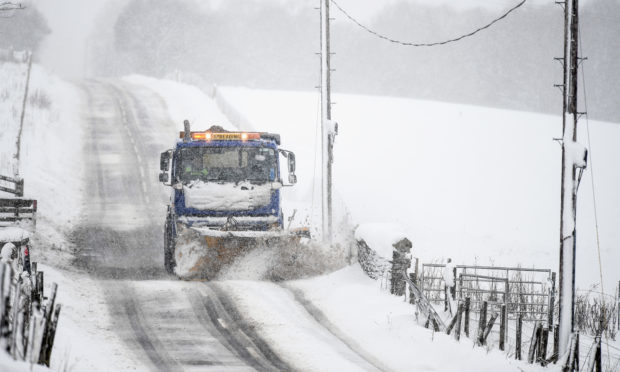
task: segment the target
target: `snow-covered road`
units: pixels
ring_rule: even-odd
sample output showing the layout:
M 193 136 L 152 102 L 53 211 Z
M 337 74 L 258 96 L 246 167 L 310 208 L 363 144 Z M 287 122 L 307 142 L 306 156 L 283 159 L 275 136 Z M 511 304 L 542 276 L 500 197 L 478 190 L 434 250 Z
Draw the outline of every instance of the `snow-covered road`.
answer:
M 233 281 L 213 282 L 183 282 L 167 275 L 163 269 L 163 224 L 165 213 L 166 194 L 156 181 L 159 153 L 169 147 L 176 135 L 177 124 L 170 121 L 164 102 L 158 95 L 143 87 L 122 81 L 91 80 L 81 84 L 86 104 L 82 113 L 85 129 L 84 154 L 86 181 L 83 218 L 71 237 L 77 249 L 75 265 L 85 268 L 102 289 L 113 328 L 143 370 L 186 370 L 241 371 L 252 370 L 267 371 L 316 370 L 380 370 L 373 361 L 317 319 L 290 289 L 273 283 Z M 251 311 L 239 298 L 256 297 L 257 311 Z M 302 341 L 284 344 L 286 339 Z
M 82 85 L 87 104 L 83 114 L 88 128 L 85 132 L 84 155 L 87 182 L 83 221 L 74 234 L 75 243 L 78 248 L 77 259 L 79 264 L 91 269 L 99 275 L 114 278 L 142 278 L 163 275 L 162 265 L 163 259 L 162 224 L 165 213 L 165 197 L 155 182 L 157 154 L 166 148 L 161 142 L 162 138 L 174 139 L 174 126 L 170 123 L 163 103 L 158 96 L 147 90 L 113 82 L 87 81 Z

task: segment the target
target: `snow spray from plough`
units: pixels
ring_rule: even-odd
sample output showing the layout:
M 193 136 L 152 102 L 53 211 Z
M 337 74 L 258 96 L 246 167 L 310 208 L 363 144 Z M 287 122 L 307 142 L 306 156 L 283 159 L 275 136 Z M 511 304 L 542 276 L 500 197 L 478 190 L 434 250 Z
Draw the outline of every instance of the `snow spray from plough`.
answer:
M 173 187 L 165 225 L 164 244 L 165 267 L 168 273 L 174 274 L 183 279 L 214 279 L 221 270 L 239 257 L 257 249 L 273 251 L 279 253 L 281 262 L 294 260 L 303 249 L 302 245 L 309 237 L 309 229 L 284 229 L 280 189 L 296 183 L 294 153 L 280 148 L 280 136 L 276 134 L 252 132 L 231 132 L 215 125 L 205 131 L 192 132 L 187 119 L 175 147 L 161 154 L 159 179 L 164 185 Z M 288 184 L 281 181 L 280 158 L 288 159 Z

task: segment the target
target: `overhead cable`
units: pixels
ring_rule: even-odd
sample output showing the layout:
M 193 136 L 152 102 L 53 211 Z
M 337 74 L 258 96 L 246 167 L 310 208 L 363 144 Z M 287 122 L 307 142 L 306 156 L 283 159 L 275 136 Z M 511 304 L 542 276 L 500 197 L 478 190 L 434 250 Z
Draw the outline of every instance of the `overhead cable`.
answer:
M 456 42 L 476 34 L 477 33 L 490 27 L 497 22 L 507 17 L 511 13 L 523 5 L 524 5 L 527 0 L 523 0 L 518 4 L 490 22 L 490 23 L 478 28 L 473 31 L 455 38 L 437 42 L 426 43 L 410 42 L 397 40 L 379 33 L 362 24 L 353 17 L 334 0 L 330 0 L 346 17 L 358 26 L 373 35 L 384 40 L 404 46 L 419 47 L 429 47 L 448 44 L 449 43 Z

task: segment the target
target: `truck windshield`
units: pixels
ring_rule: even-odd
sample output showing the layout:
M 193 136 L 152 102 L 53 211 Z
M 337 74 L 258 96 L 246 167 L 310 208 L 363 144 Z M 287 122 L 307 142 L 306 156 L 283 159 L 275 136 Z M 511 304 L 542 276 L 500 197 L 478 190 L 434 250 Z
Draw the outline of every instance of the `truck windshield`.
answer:
M 176 169 L 176 177 L 184 183 L 194 180 L 211 181 L 223 181 L 236 182 L 245 180 L 267 182 L 277 180 L 277 171 L 276 152 L 273 148 L 253 147 L 194 147 L 181 149 Z

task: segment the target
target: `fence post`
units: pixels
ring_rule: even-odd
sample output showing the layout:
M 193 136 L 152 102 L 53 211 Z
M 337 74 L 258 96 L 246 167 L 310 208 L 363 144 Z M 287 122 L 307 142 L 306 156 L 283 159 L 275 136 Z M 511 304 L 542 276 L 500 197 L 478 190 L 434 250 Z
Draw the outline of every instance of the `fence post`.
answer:
M 487 325 L 486 326 L 482 341 L 482 345 L 486 345 L 486 340 L 491 331 L 498 316 L 498 313 L 494 313 L 489 320 Z
M 409 288 L 409 303 L 411 304 L 415 304 L 416 302 L 416 300 L 414 292 L 412 287 L 410 285 Z M 413 273 L 408 273 L 409 277 L 414 284 L 416 284 L 415 274 Z
M 596 344 L 596 348 L 594 358 L 594 370 L 597 372 L 602 372 L 602 365 L 601 344 L 601 336 L 597 336 L 595 339 Z
M 549 299 L 548 318 L 548 329 L 551 329 L 553 327 L 554 315 L 555 300 L 556 290 L 555 292 L 556 273 L 552 271 L 551 282 L 551 286 Z
M 450 334 L 452 330 L 455 326 L 457 322 L 458 317 L 458 313 L 454 315 L 451 321 L 446 329 L 446 334 Z
M 51 350 L 49 350 L 50 337 L 51 321 L 55 303 L 55 299 L 57 291 L 57 284 L 53 283 L 48 301 L 45 307 L 44 317 L 46 325 L 44 329 L 44 333 L 43 338 L 41 352 L 39 359 L 39 364 L 45 364 L 49 366 L 49 355 L 48 355 Z
M 25 355 L 26 355 L 24 347 L 24 312 L 21 308 L 16 315 L 17 320 L 16 323 L 17 327 L 13 330 L 14 334 L 15 344 L 15 353 L 14 357 L 18 360 L 25 360 Z
M 554 361 L 558 359 L 559 357 L 559 325 L 555 324 L 553 328 L 553 334 L 554 338 L 553 343 L 553 352 L 552 357 Z
M 33 354 L 33 358 L 37 364 L 43 364 L 44 350 L 44 346 L 46 330 L 48 326 L 47 321 L 43 312 L 41 314 L 41 319 L 35 334 L 35 348 Z
M 501 307 L 500 327 L 499 344 L 499 349 L 503 351 L 505 350 L 506 327 L 507 319 L 507 308 L 505 304 Z
M 16 284 L 11 284 L 11 291 L 13 294 L 13 302 L 11 306 L 11 312 L 12 318 L 11 329 L 10 352 L 14 359 L 18 358 L 17 357 L 17 337 L 18 317 L 19 299 L 20 301 L 21 283 L 19 282 Z
M 36 315 L 38 311 L 38 303 L 33 301 L 32 305 L 32 309 L 30 317 L 28 333 L 28 337 L 26 347 L 26 356 L 25 360 L 30 363 L 34 363 L 33 358 L 33 351 L 35 344 L 34 345 L 35 337 L 35 331 L 37 324 Z
M 547 351 L 548 344 L 549 328 L 543 328 L 541 324 L 541 336 L 538 354 L 538 359 L 543 366 L 546 365 Z
M 466 297 L 465 300 L 465 307 L 464 312 L 465 310 L 464 328 L 464 332 L 467 337 L 471 336 L 469 332 L 470 314 L 471 297 Z
M 6 306 L 6 301 L 5 299 L 6 295 L 4 292 L 4 288 L 5 286 L 4 281 L 6 264 L 2 263 L 0 263 L 0 333 L 4 319 Z
M 580 344 L 579 338 L 579 334 L 577 331 L 575 334 L 574 357 L 574 365 L 570 368 L 572 368 L 577 371 L 579 370 L 579 362 L 580 364 L 579 357 L 579 342 Z M 576 370 L 575 368 L 576 365 Z
M 478 329 L 477 341 L 479 345 L 483 344 L 484 331 L 485 331 L 487 316 L 487 311 L 488 305 L 487 301 L 483 301 L 482 306 L 480 311 Z
M 450 293 L 452 298 L 452 300 L 456 300 L 456 290 L 457 286 L 456 279 L 457 278 L 456 273 L 456 267 L 453 267 L 452 271 L 453 277 L 453 285 L 450 289 Z
M 44 272 L 42 271 L 37 271 L 36 284 L 37 301 L 41 304 L 42 304 L 43 299 L 44 279 Z
M 51 355 L 54 343 L 55 336 L 59 315 L 61 309 L 61 305 L 59 304 L 55 306 L 52 320 L 49 329 L 48 341 L 47 348 L 45 365 L 49 367 L 50 365 Z
M 516 333 L 515 358 L 518 360 L 521 360 L 522 356 L 521 357 L 522 337 L 522 315 L 520 312 L 517 318 Z
M 458 341 L 460 340 L 461 328 L 463 309 L 464 311 L 464 304 L 461 302 L 459 302 L 457 312 L 457 318 L 455 335 L 455 339 Z
M 533 363 L 536 359 L 537 350 L 539 347 L 540 337 L 542 328 L 541 324 L 537 322 L 534 327 L 531 339 L 530 344 L 528 355 L 528 363 Z
M 391 294 L 398 296 L 403 296 L 405 293 L 406 282 L 402 276 L 411 265 L 411 259 L 409 255 L 412 247 L 412 244 L 406 237 L 393 245 L 394 248 L 393 253 L 391 277 Z

